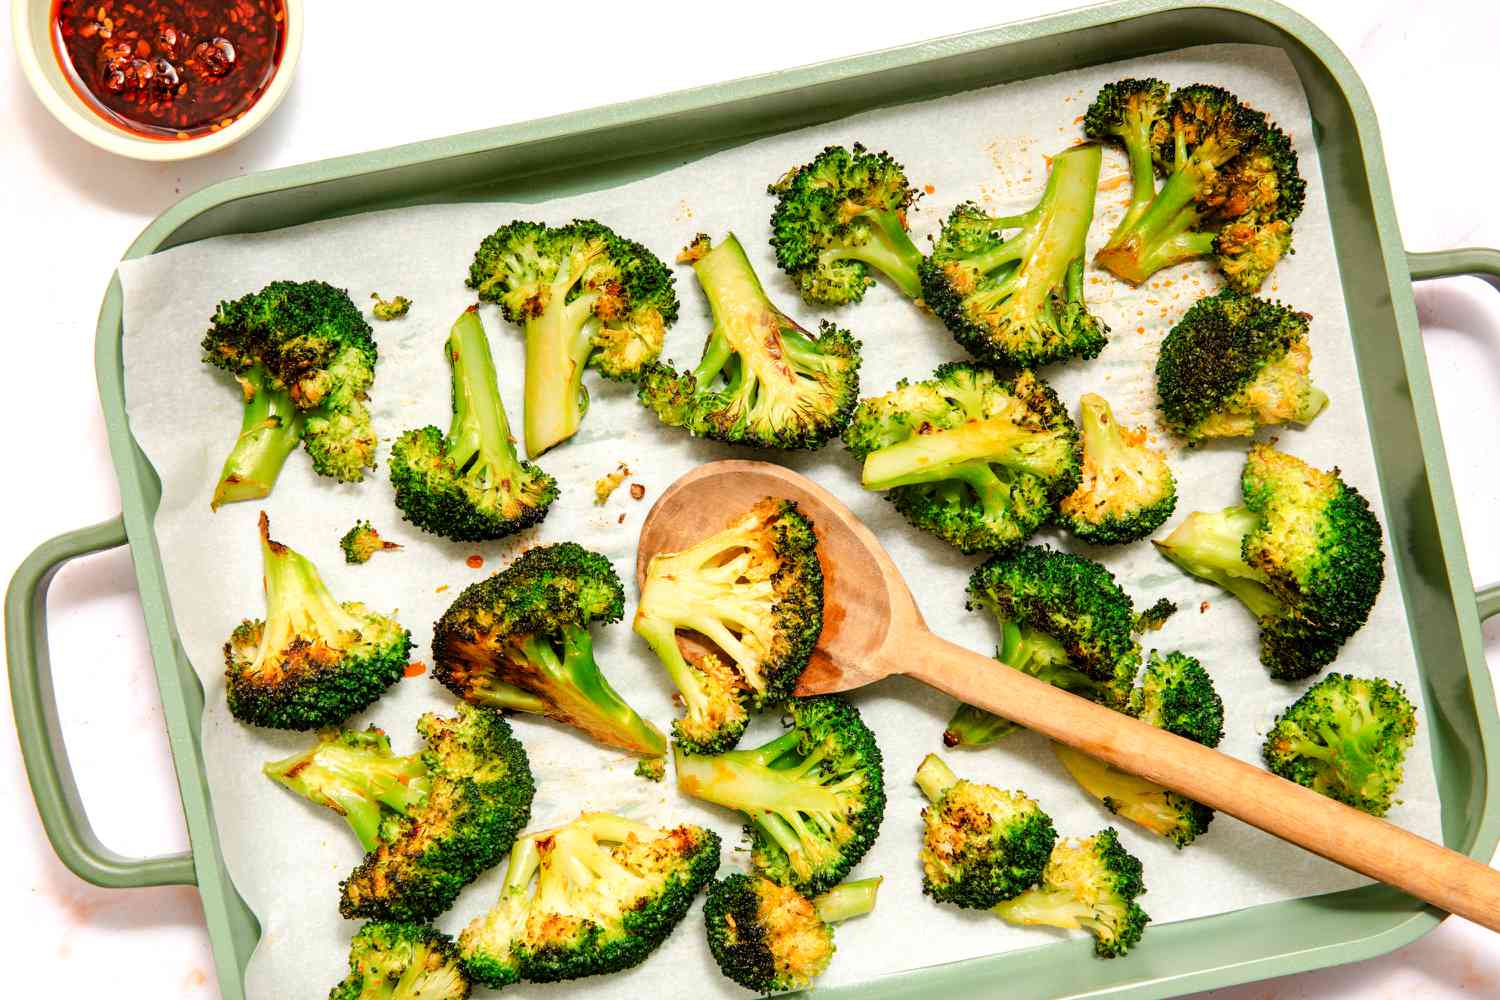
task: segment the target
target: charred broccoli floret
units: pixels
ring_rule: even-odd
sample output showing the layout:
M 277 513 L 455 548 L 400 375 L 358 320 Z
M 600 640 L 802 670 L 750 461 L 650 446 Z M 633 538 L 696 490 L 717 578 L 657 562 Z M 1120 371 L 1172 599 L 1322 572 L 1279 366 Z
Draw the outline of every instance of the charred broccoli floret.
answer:
M 758 748 L 737 750 L 714 756 L 688 754 L 673 748 L 678 788 L 687 795 L 744 812 L 748 816 L 754 866 L 767 878 L 812 896 L 837 884 L 871 847 L 878 834 L 885 810 L 882 758 L 874 736 L 851 705 L 837 696 L 822 696 L 789 702 L 790 728 L 783 735 Z
M 378 614 L 357 602 L 338 603 L 326 587 L 312 563 L 288 547 L 270 539 L 268 516 L 262 511 L 259 521 L 267 612 L 266 620 L 246 620 L 234 629 L 224 647 L 227 704 L 232 715 L 242 722 L 273 728 L 307 730 L 338 724 L 377 700 L 385 690 L 403 676 L 412 644 L 410 634 L 392 618 Z
M 749 721 L 749 712 L 788 698 L 806 666 L 822 627 L 823 581 L 812 524 L 792 501 L 767 497 L 729 523 L 725 529 L 683 551 L 653 555 L 649 563 L 633 627 L 656 652 L 683 698 L 687 715 L 673 724 L 673 738 L 686 753 L 713 754 L 734 748 Z M 687 661 L 677 642 L 678 630 L 705 637 L 723 654 L 707 653 L 694 664 Z
M 1041 884 L 994 907 L 994 912 L 1008 923 L 1088 930 L 1095 937 L 1095 953 L 1104 959 L 1122 956 L 1138 943 L 1150 918 L 1134 900 L 1145 891 L 1142 863 L 1124 849 L 1114 828 L 1107 828 L 1084 840 L 1064 840 L 1057 843 L 1044 870 Z
M 496 372 L 487 337 L 477 310 L 470 308 L 453 324 L 444 349 L 452 367 L 453 415 L 446 438 L 435 425 L 407 431 L 394 444 L 389 462 L 396 505 L 410 522 L 424 530 L 457 541 L 477 541 L 501 538 L 540 523 L 559 493 L 555 479 L 535 465 L 517 457 L 499 390 Z
M 1384 574 L 1384 555 L 1380 523 L 1361 494 L 1342 480 L 1337 469 L 1321 471 L 1264 443 L 1251 446 L 1242 479 L 1243 506 L 1190 514 L 1165 540 L 1154 542 L 1160 552 L 1186 572 L 1221 586 L 1239 599 L 1260 621 L 1261 661 L 1275 679 L 1292 680 L 1310 677 L 1335 659 L 1344 642 L 1364 625 L 1379 593 Z
M 703 234 L 678 259 L 691 261 L 712 310 L 713 326 L 696 369 L 683 373 L 661 363 L 649 365 L 641 378 L 639 400 L 665 423 L 713 440 L 765 448 L 817 450 L 843 430 L 858 399 L 859 343 L 846 331 L 825 322 L 816 337 L 770 303 L 738 240 L 730 233 L 716 246 Z
M 366 923 L 351 941 L 348 976 L 329 993 L 329 1000 L 467 1000 L 471 993 L 470 982 L 461 967 L 455 946 L 447 935 L 423 923 L 376 922 Z
M 1047 186 L 1038 204 L 1027 213 L 1005 217 L 991 217 L 973 203 L 958 205 L 948 218 L 929 258 L 921 264 L 923 301 L 940 317 L 959 343 L 974 356 L 994 364 L 1031 368 L 1073 358 L 1094 358 L 1108 341 L 1108 327 L 1088 311 L 1083 292 L 1085 241 L 1091 220 L 1101 161 L 1100 147 L 1092 144 L 1067 149 L 1053 158 Z
M 1082 442 L 1081 480 L 1077 489 L 1059 502 L 1058 520 L 1083 541 L 1098 545 L 1122 544 L 1138 540 L 1154 532 L 1174 511 L 1177 498 L 1175 480 L 1163 454 L 1146 443 L 1146 428 L 1127 429 L 1117 423 L 1106 399 L 1090 392 L 1080 398 L 1080 425 Z
M 377 552 L 395 549 L 400 549 L 400 544 L 383 539 L 367 519 L 358 522 L 342 536 L 339 543 L 348 564 L 364 564 Z
M 664 831 L 614 815 L 587 812 L 565 826 L 525 835 L 516 842 L 496 906 L 467 925 L 458 940 L 465 970 L 474 981 L 495 989 L 520 981 L 553 982 L 622 971 L 640 964 L 665 940 L 685 916 L 698 892 L 716 873 L 720 860 L 720 840 L 712 831 L 686 824 Z
M 780 198 L 771 218 L 772 242 L 779 266 L 796 281 L 806 302 L 837 305 L 859 301 L 874 282 L 870 269 L 883 273 L 908 298 L 916 299 L 922 294 L 918 268 L 924 257 L 908 235 L 906 211 L 919 195 L 909 184 L 902 167 L 886 152 L 873 153 L 856 143 L 851 150 L 838 146 L 829 146 L 809 163 L 792 170 L 768 190 Z
M 399 294 L 389 299 L 385 299 L 378 293 L 371 293 L 371 299 L 375 301 L 370 311 L 376 320 L 387 321 L 398 319 L 407 315 L 412 304 L 411 299 Z
M 1160 630 L 1170 617 L 1177 612 L 1178 608 L 1176 603 L 1167 598 L 1160 598 L 1154 604 L 1139 615 L 1136 622 L 1136 633 Z
M 666 740 L 655 726 L 640 717 L 609 684 L 594 657 L 590 623 L 615 623 L 623 616 L 623 588 L 608 558 L 569 542 L 530 549 L 505 570 L 466 588 L 435 625 L 433 643 L 434 677 L 461 698 L 477 705 L 540 714 L 579 729 L 600 742 L 650 757 L 666 754 Z
M 642 245 L 622 237 L 594 220 L 577 220 L 561 228 L 523 221 L 512 222 L 484 239 L 474 256 L 467 282 L 482 301 L 498 303 L 505 319 L 523 327 L 525 334 L 525 445 L 532 459 L 576 433 L 589 401 L 582 380 L 586 366 L 613 380 L 634 381 L 660 353 L 667 328 L 676 319 L 678 308 L 673 276 L 665 264 Z
M 1029 371 L 1008 377 L 977 364 L 959 363 L 939 367 L 930 379 L 915 383 L 900 382 L 891 393 L 861 401 L 843 438 L 852 455 L 863 461 L 862 482 L 866 489 L 883 491 L 908 520 L 968 553 L 1006 551 L 1024 542 L 1050 517 L 1054 503 L 1078 485 L 1080 462 L 1077 431 L 1055 391 Z

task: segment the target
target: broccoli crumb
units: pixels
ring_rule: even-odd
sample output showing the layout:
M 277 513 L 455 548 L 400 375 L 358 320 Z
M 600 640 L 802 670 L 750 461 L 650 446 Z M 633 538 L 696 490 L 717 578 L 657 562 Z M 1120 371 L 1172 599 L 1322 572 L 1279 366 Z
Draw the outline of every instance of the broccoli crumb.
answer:
M 400 548 L 399 544 L 387 541 L 381 537 L 368 520 L 358 522 L 342 536 L 339 543 L 347 562 L 353 564 L 362 564 L 368 561 L 375 552 Z
M 621 462 L 616 470 L 600 478 L 595 484 L 595 506 L 601 506 L 605 505 L 614 492 L 631 473 L 629 467 Z
M 407 297 L 399 295 L 387 300 L 378 293 L 372 292 L 370 297 L 376 302 L 372 309 L 372 313 L 375 319 L 383 321 L 395 320 L 406 316 L 412 303 Z
M 1160 630 L 1171 616 L 1179 609 L 1176 603 L 1167 598 L 1161 598 L 1137 618 L 1136 631 L 1141 633 Z
M 648 757 L 640 760 L 635 769 L 635 775 L 658 784 L 664 780 L 666 770 L 664 757 Z

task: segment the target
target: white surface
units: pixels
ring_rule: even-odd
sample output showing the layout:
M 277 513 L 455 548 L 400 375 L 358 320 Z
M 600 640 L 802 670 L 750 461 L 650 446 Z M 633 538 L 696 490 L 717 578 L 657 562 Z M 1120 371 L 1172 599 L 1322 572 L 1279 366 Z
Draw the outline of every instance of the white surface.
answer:
M 925 9 L 920 28 L 907 19 L 849 18 L 845 10 L 766 4 L 737 28 L 736 44 L 712 47 L 689 28 L 676 35 L 661 24 L 701 25 L 701 11 L 684 5 L 635 31 L 628 22 L 570 17 L 569 64 L 613 63 L 612 90 L 598 89 L 599 74 L 549 74 L 546 88 L 510 88 L 504 108 L 462 94 L 488 92 L 498 46 L 518 68 L 544 69 L 542 48 L 515 44 L 515 38 L 546 37 L 551 26 L 513 9 L 502 29 L 467 32 L 459 3 L 444 5 L 445 23 L 407 23 L 368 7 L 326 3 L 308 11 L 308 53 L 287 103 L 261 131 L 225 155 L 178 167 L 127 163 L 91 150 L 54 123 L 21 84 L 13 57 L 0 57 L 0 121 L 5 139 L 0 205 L 9 224 L 7 288 L 16 303 L 2 351 L 7 373 L 46 363 L 47 381 L 11 378 L 7 413 L 17 424 L 34 411 L 48 414 L 47 434 L 10 437 L 15 467 L 39 470 L 43 485 L 30 494 L 11 485 L 0 564 L 9 568 L 41 538 L 111 516 L 119 509 L 92 381 L 92 331 L 99 296 L 119 253 L 144 223 L 186 191 L 239 173 L 674 89 L 986 25 L 997 15 L 994 4 Z M 1461 158 L 1433 149 L 1434 135 L 1469 133 L 1489 104 L 1499 12 L 1481 3 L 1324 2 L 1300 5 L 1350 54 L 1380 108 L 1398 208 L 1408 246 L 1418 250 L 1500 242 L 1500 210 L 1462 192 L 1485 189 L 1494 142 L 1476 135 Z M 105 842 L 129 854 L 181 849 L 185 843 L 126 555 L 114 552 L 63 572 L 53 588 L 53 642 L 62 712 L 84 796 Z M 0 910 L 13 949 L 29 958 L 11 980 L 18 996 L 63 984 L 65 994 L 81 990 L 106 968 L 121 997 L 213 996 L 212 970 L 195 895 L 184 888 L 113 894 L 81 884 L 56 862 L 40 833 L 14 747 L 6 745 L 0 777 L 12 806 L 0 874 L 9 889 Z M 1500 306 L 1482 286 L 1460 280 L 1418 292 L 1475 577 L 1500 578 L 1500 530 L 1490 514 L 1500 496 L 1500 475 L 1493 470 L 1492 429 L 1500 415 Z M 1453 919 L 1416 946 L 1358 966 L 1221 992 L 1232 998 L 1489 996 L 1500 990 L 1500 958 L 1492 936 Z M 1006 8 L 1015 16 L 1062 8 L 1063 4 L 1029 0 Z M 787 15 L 808 27 L 799 37 L 780 37 Z M 409 52 L 442 56 L 406 59 L 392 52 L 393 37 Z M 1490 657 L 1500 652 L 1500 628 L 1488 629 Z

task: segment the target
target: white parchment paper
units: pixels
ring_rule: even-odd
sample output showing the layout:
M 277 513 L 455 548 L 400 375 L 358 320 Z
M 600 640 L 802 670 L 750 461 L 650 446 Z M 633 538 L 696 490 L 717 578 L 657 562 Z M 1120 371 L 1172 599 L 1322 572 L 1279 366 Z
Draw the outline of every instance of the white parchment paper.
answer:
M 255 519 L 266 508 L 276 537 L 316 560 L 335 596 L 398 611 L 425 662 L 433 623 L 460 591 L 533 543 L 572 539 L 609 555 L 628 587 L 627 622 L 597 632 L 599 660 L 628 701 L 665 729 L 674 716 L 669 679 L 630 630 L 636 533 L 649 503 L 665 485 L 698 463 L 745 452 L 695 440 L 657 423 L 627 388 L 588 377 L 593 401 L 578 436 L 541 460 L 564 490 L 545 523 L 522 538 L 480 545 L 449 544 L 401 522 L 382 467 L 365 484 L 345 487 L 315 476 L 304 454 L 292 455 L 271 498 L 209 511 L 210 492 L 240 419 L 239 394 L 227 378 L 200 364 L 197 344 L 217 303 L 279 278 L 324 278 L 365 302 L 371 291 L 406 294 L 416 302 L 406 320 L 373 324 L 382 357 L 373 391 L 374 423 L 384 445 L 410 426 L 447 423 L 450 378 L 441 347 L 453 318 L 473 299 L 462 283 L 474 248 L 488 232 L 518 216 L 557 223 L 593 215 L 669 259 L 697 232 L 737 232 L 774 300 L 811 327 L 821 312 L 801 304 L 767 248 L 768 183 L 831 142 L 890 149 L 925 194 L 910 217 L 923 245 L 954 204 L 972 198 L 1001 215 L 1030 207 L 1046 182 L 1045 158 L 1078 139 L 1080 118 L 1100 83 L 1129 74 L 1221 82 L 1276 119 L 1294 139 L 1309 189 L 1295 247 L 1265 291 L 1313 314 L 1314 376 L 1333 402 L 1308 430 L 1281 432 L 1282 447 L 1322 468 L 1337 464 L 1389 523 L 1380 498 L 1306 99 L 1286 56 L 1272 48 L 1223 45 L 1075 72 L 872 113 L 756 142 L 629 185 L 541 204 L 473 204 L 405 209 L 255 235 L 207 240 L 123 265 L 127 407 L 133 432 L 161 477 L 164 496 L 155 522 L 180 638 L 208 690 L 202 737 L 223 850 L 237 887 L 259 917 L 265 934 L 246 975 L 252 997 L 321 999 L 344 972 L 351 925 L 337 915 L 337 885 L 361 855 L 340 817 L 296 798 L 260 775 L 260 764 L 305 746 L 309 737 L 241 727 L 224 708 L 221 645 L 240 618 L 264 614 Z M 878 912 L 837 932 L 839 954 L 822 982 L 831 985 L 1045 943 L 1063 933 L 1011 928 L 989 916 L 934 905 L 920 897 L 918 793 L 910 778 L 923 754 L 938 749 L 952 701 L 915 683 L 895 678 L 854 696 L 885 751 L 889 803 L 882 837 L 854 874 L 886 876 Z M 1258 663 L 1255 623 L 1232 598 L 1175 570 L 1145 544 L 1087 552 L 1112 568 L 1140 608 L 1165 595 L 1183 608 L 1147 645 L 1194 654 L 1209 668 L 1228 706 L 1224 752 L 1255 762 L 1266 727 L 1303 687 L 1273 684 Z M 1147 909 L 1158 924 L 1352 887 L 1363 879 L 1222 816 L 1207 835 L 1183 854 L 1125 822 L 1121 836 L 1146 865 Z M 686 820 L 713 826 L 726 840 L 725 866 L 744 865 L 737 817 L 633 776 L 635 761 L 534 716 L 514 719 L 539 781 L 532 826 L 563 822 L 585 808 L 612 810 L 663 824 Z M 1159 340 L 1192 301 L 1219 285 L 1208 266 L 1171 268 L 1139 290 L 1091 270 L 1086 294 L 1114 335 L 1096 362 L 1051 367 L 1045 375 L 1070 404 L 1089 389 L 1106 396 L 1123 422 L 1155 425 L 1152 369 Z M 907 525 L 884 501 L 859 489 L 857 465 L 837 446 L 786 460 L 837 493 L 883 539 L 937 633 L 989 653 L 997 640 L 993 622 L 963 609 L 963 586 L 974 561 Z M 877 394 L 963 354 L 943 328 L 881 283 L 861 305 L 830 314 L 864 341 L 863 393 Z M 1112 819 L 1074 785 L 1042 739 L 1025 732 L 988 751 L 949 755 L 959 773 L 1037 796 L 1065 835 L 1088 835 Z M 574 984 L 512 987 L 510 996 L 744 996 L 713 970 L 697 909 L 656 955 L 632 973 Z M 1369 625 L 1346 646 L 1336 668 L 1400 680 L 1421 709 L 1418 675 L 1393 565 Z M 1172 452 L 1182 513 L 1237 503 L 1243 443 Z M 385 726 L 399 753 L 416 748 L 415 717 L 453 701 L 426 675 L 402 682 L 353 724 Z M 1413 750 L 1394 822 L 1430 838 L 1439 837 L 1439 805 L 1425 731 Z M 677 266 L 681 319 L 668 335 L 666 356 L 690 367 L 708 329 L 707 306 L 689 268 Z M 523 351 L 520 334 L 483 307 L 512 424 L 520 425 Z M 1107 152 L 1090 252 L 1104 241 L 1129 195 L 1123 154 Z M 336 540 L 360 516 L 405 547 L 361 567 L 344 564 Z M 499 869 L 469 888 L 439 923 L 454 932 L 495 901 Z M 594 506 L 593 482 L 625 461 L 647 493 L 637 502 L 624 487 L 602 508 Z M 759 743 L 775 725 L 761 719 L 743 745 Z M 1080 550 L 1071 540 L 1045 533 L 1036 540 Z

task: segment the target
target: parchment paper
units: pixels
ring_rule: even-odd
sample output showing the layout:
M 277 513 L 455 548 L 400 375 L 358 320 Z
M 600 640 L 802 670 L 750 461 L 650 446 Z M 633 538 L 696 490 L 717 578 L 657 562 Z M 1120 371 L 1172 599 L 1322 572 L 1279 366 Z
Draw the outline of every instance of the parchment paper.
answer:
M 160 475 L 164 492 L 156 525 L 180 639 L 208 690 L 202 737 L 223 850 L 236 884 L 265 931 L 246 978 L 254 998 L 321 998 L 344 973 L 351 924 L 338 917 L 336 886 L 361 856 L 341 818 L 291 795 L 260 775 L 260 764 L 306 746 L 309 737 L 239 726 L 224 708 L 221 644 L 241 617 L 264 615 L 255 519 L 266 508 L 277 538 L 315 559 L 335 595 L 398 611 L 426 661 L 432 624 L 461 590 L 533 543 L 572 539 L 609 555 L 628 588 L 627 622 L 597 631 L 599 660 L 627 700 L 665 729 L 675 715 L 668 677 L 630 630 L 636 534 L 649 503 L 665 485 L 698 463 L 747 452 L 693 440 L 641 409 L 629 388 L 587 378 L 593 402 L 577 437 L 540 460 L 562 485 L 562 496 L 539 529 L 503 543 L 459 546 L 416 531 L 399 519 L 382 466 L 365 484 L 345 487 L 315 476 L 305 454 L 292 455 L 271 498 L 209 511 L 210 492 L 241 417 L 233 383 L 200 363 L 197 345 L 216 304 L 278 278 L 324 278 L 365 302 L 371 291 L 406 294 L 416 302 L 406 320 L 373 324 L 382 357 L 372 395 L 375 426 L 384 444 L 409 427 L 447 423 L 450 378 L 441 347 L 453 318 L 473 299 L 462 283 L 474 248 L 486 233 L 518 216 L 554 222 L 593 215 L 669 259 L 697 232 L 738 232 L 772 297 L 809 327 L 825 314 L 801 304 L 767 248 L 768 183 L 831 142 L 890 149 L 917 186 L 932 185 L 910 217 L 922 245 L 955 203 L 972 199 L 1003 215 L 1032 206 L 1046 180 L 1045 158 L 1078 139 L 1080 118 L 1100 83 L 1126 75 L 1158 75 L 1173 84 L 1219 81 L 1273 116 L 1295 140 L 1309 192 L 1291 256 L 1264 291 L 1313 314 L 1314 374 L 1333 402 L 1308 430 L 1281 432 L 1282 447 L 1322 468 L 1337 464 L 1390 523 L 1381 502 L 1305 96 L 1286 57 L 1274 48 L 1224 45 L 1054 76 L 869 114 L 760 141 L 621 187 L 543 204 L 472 204 L 404 209 L 251 236 L 212 239 L 123 264 L 127 409 L 135 436 Z M 1065 933 L 1010 928 L 989 915 L 933 905 L 920 896 L 918 793 L 910 779 L 921 756 L 936 749 L 954 703 L 915 683 L 895 678 L 854 696 L 885 751 L 889 803 L 882 837 L 855 874 L 887 877 L 877 914 L 841 927 L 827 985 L 1042 944 Z M 1266 727 L 1303 687 L 1271 683 L 1256 658 L 1256 625 L 1229 595 L 1182 575 L 1145 544 L 1090 552 L 1063 538 L 1061 544 L 1106 562 L 1142 609 L 1164 594 L 1183 609 L 1145 645 L 1199 656 L 1227 701 L 1225 752 L 1255 762 Z M 1149 893 L 1142 902 L 1158 924 L 1356 886 L 1363 879 L 1221 816 L 1204 838 L 1182 853 L 1128 823 L 1118 823 L 1127 846 L 1144 860 Z M 635 760 L 531 715 L 514 719 L 538 779 L 533 827 L 565 821 L 586 808 L 618 811 L 650 822 L 710 824 L 726 839 L 725 868 L 744 865 L 737 816 L 633 776 Z M 1168 269 L 1139 291 L 1091 270 L 1086 294 L 1114 335 L 1097 361 L 1051 367 L 1044 374 L 1071 405 L 1083 391 L 1101 391 L 1123 422 L 1155 425 L 1152 369 L 1159 339 L 1190 303 L 1219 285 L 1206 265 Z M 785 460 L 836 492 L 884 541 L 936 632 L 985 653 L 995 649 L 995 623 L 963 609 L 963 586 L 974 561 L 907 525 L 886 502 L 858 488 L 857 464 L 838 446 Z M 861 305 L 829 314 L 864 340 L 863 393 L 869 396 L 963 354 L 943 328 L 881 283 Z M 1089 835 L 1112 818 L 1072 783 L 1042 739 L 1025 732 L 988 751 L 948 755 L 958 773 L 1037 796 L 1065 835 Z M 744 996 L 713 970 L 697 908 L 660 951 L 632 973 L 568 985 L 512 987 L 510 996 Z M 1336 669 L 1400 680 L 1421 709 L 1420 684 L 1393 565 L 1368 626 L 1345 647 Z M 1236 503 L 1244 442 L 1171 454 L 1180 489 L 1179 514 Z M 401 682 L 353 725 L 383 725 L 400 753 L 414 749 L 417 714 L 450 708 L 449 694 L 426 676 Z M 1428 837 L 1439 837 L 1439 807 L 1423 715 L 1394 822 Z M 708 329 L 707 306 L 688 267 L 676 267 L 683 314 L 669 334 L 666 355 L 690 367 Z M 520 426 L 523 352 L 519 331 L 483 308 L 512 423 Z M 1129 194 L 1123 155 L 1108 151 L 1089 253 L 1105 240 Z M 346 566 L 335 543 L 359 516 L 405 547 L 362 566 Z M 495 901 L 500 868 L 466 891 L 440 925 L 454 932 Z M 594 506 L 593 482 L 625 461 L 647 494 L 638 502 L 622 487 L 603 508 Z M 776 724 L 762 718 L 742 745 L 755 746 Z

